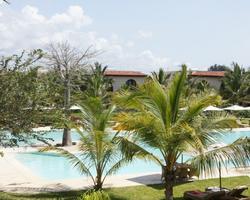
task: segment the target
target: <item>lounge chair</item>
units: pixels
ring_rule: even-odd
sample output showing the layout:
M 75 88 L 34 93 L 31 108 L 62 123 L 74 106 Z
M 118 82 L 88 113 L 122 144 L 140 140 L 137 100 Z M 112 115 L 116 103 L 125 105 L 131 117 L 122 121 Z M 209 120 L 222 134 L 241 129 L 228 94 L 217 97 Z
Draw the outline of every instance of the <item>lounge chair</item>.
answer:
M 246 197 L 242 195 L 243 192 L 249 188 L 246 186 L 239 186 L 234 188 L 228 193 L 227 192 L 227 196 L 240 197 Z
M 203 192 L 199 190 L 194 190 L 196 191 L 188 191 L 184 192 L 184 199 L 187 200 L 219 200 L 221 196 L 222 197 L 225 196 L 225 191 L 220 191 L 212 192 L 214 191 Z
M 237 197 L 223 196 L 225 197 L 222 197 L 218 200 L 250 200 L 250 197 Z
M 221 197 L 221 200 L 250 200 L 250 197 L 249 197 L 242 195 L 243 192 L 249 188 L 246 186 L 239 186 L 237 187 L 236 187 L 231 190 L 227 193 L 226 194 L 224 197 Z

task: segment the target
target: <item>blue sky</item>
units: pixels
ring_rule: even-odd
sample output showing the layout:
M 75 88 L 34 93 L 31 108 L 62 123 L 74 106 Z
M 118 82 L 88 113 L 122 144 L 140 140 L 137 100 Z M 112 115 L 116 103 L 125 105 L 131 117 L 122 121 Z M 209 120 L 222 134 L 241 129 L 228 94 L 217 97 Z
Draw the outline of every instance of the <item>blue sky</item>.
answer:
M 250 66 L 250 1 L 242 0 L 160 0 L 156 1 L 150 0 L 128 0 L 124 1 L 110 0 L 100 1 L 92 0 L 12 0 L 10 6 L 0 4 L 0 11 L 0 54 L 8 54 L 28 48 L 46 47 L 47 43 L 64 40 L 69 40 L 73 45 L 83 48 L 93 44 L 96 49 L 100 49 L 105 52 L 97 59 L 115 69 L 132 69 L 148 72 L 163 67 L 170 70 L 177 69 L 181 63 L 187 63 L 191 68 L 203 70 L 213 64 L 223 64 L 230 65 L 233 60 L 245 66 Z

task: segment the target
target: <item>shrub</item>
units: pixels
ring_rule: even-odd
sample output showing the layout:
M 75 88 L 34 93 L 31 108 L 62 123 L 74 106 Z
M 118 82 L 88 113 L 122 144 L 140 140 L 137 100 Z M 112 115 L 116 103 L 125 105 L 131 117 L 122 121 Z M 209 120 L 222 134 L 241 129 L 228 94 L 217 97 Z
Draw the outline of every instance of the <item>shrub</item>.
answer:
M 109 196 L 106 192 L 102 191 L 89 191 L 85 193 L 80 197 L 79 196 L 78 200 L 111 200 Z

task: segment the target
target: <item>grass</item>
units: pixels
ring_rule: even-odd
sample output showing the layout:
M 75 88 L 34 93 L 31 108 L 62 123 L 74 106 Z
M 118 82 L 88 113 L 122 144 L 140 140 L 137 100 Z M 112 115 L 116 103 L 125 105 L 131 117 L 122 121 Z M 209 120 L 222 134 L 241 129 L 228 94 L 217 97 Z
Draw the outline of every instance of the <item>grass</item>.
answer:
M 112 200 L 160 200 L 164 199 L 164 192 L 163 194 L 164 189 L 162 185 L 150 185 L 148 186 L 137 186 L 131 187 L 115 188 L 105 189 L 109 194 Z M 82 191 L 71 191 L 69 192 L 54 193 L 32 194 L 34 195 L 26 194 L 20 194 L 6 193 L 0 192 L 0 200 L 35 200 L 39 199 L 44 200 L 71 200 L 78 199 L 76 198 L 84 192 Z M 219 180 L 217 179 L 211 179 L 207 180 L 196 181 L 189 183 L 185 183 L 174 186 L 174 192 L 175 200 L 182 200 L 182 196 L 184 191 L 197 189 L 204 190 L 205 187 L 212 186 L 218 186 Z M 223 187 L 232 188 L 239 185 L 246 185 L 250 188 L 250 177 L 244 176 L 240 177 L 223 178 L 222 181 Z M 244 194 L 250 196 L 250 190 L 249 190 Z

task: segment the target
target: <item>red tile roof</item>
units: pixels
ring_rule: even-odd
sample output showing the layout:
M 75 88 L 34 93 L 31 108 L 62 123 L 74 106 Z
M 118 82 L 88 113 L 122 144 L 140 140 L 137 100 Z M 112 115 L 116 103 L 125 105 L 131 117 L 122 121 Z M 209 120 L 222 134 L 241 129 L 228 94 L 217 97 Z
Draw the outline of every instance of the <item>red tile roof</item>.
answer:
M 197 72 L 193 72 L 192 71 L 191 76 L 195 76 L 208 77 L 224 77 L 225 73 L 225 71 L 195 71 Z
M 147 75 L 141 72 L 137 71 L 127 71 L 123 70 L 125 71 L 117 70 L 107 70 L 105 73 L 106 76 L 129 76 L 133 77 L 131 76 L 138 77 L 146 77 Z

